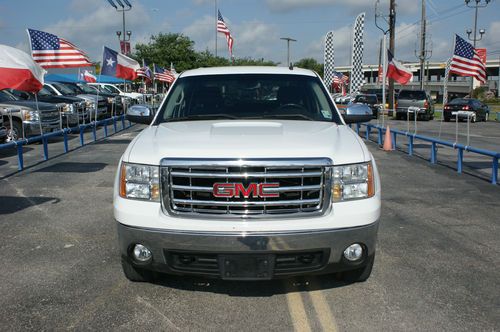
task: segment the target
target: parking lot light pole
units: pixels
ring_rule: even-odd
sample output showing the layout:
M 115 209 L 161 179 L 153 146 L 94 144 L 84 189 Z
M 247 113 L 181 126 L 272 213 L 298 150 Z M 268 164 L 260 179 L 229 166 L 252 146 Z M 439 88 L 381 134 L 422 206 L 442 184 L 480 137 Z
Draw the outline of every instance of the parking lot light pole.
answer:
M 478 39 L 477 32 L 477 28 L 478 10 L 479 8 L 483 8 L 487 6 L 492 1 L 490 0 L 484 0 L 484 4 L 482 0 L 465 0 L 465 3 L 467 7 L 476 9 L 475 10 L 474 23 L 474 27 L 473 32 L 471 29 L 467 29 L 466 32 L 468 36 L 468 39 L 473 42 L 473 47 L 476 48 L 476 42 L 482 40 L 482 38 L 485 33 L 485 29 L 480 29 L 479 32 L 480 35 Z M 471 94 L 474 88 L 474 78 L 471 78 Z M 473 37 L 471 39 L 471 37 L 472 32 L 473 33 Z
M 282 37 L 281 40 L 283 40 L 287 41 L 287 65 L 289 66 L 291 65 L 290 60 L 290 41 L 294 42 L 298 41 L 289 37 Z
M 123 42 L 123 49 L 120 44 L 121 50 L 126 54 L 130 52 L 130 48 L 126 48 L 125 43 L 130 41 L 130 39 L 132 32 L 126 30 L 125 12 L 131 10 L 132 6 L 129 0 L 108 0 L 109 4 L 118 12 L 122 12 L 122 16 L 123 30 L 121 31 L 117 31 L 116 33 L 119 39 L 120 43 Z M 123 39 L 119 38 L 123 35 Z

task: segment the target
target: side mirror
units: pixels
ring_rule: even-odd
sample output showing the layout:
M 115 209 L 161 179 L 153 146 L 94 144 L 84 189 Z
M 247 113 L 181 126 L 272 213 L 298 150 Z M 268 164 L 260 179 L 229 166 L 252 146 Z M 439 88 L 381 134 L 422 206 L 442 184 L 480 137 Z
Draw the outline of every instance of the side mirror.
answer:
M 370 122 L 373 114 L 371 109 L 368 105 L 364 104 L 356 104 L 352 103 L 347 106 L 343 115 L 344 120 L 348 124 L 353 123 Z
M 148 124 L 148 125 L 153 121 L 155 114 L 155 110 L 150 107 L 151 106 L 146 105 L 136 104 L 137 105 L 130 106 L 127 110 L 126 114 L 126 118 L 130 121 L 136 123 L 144 124 Z

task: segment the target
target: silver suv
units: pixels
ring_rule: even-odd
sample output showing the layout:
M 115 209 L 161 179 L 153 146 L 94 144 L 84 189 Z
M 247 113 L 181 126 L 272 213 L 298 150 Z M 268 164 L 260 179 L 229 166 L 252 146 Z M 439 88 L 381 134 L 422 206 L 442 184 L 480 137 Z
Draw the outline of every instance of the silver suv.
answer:
M 412 118 L 416 115 L 417 119 L 420 118 L 427 121 L 434 119 L 434 103 L 431 97 L 426 91 L 422 90 L 401 90 L 399 94 L 397 99 L 396 110 L 396 119 L 407 119 L 408 115 Z

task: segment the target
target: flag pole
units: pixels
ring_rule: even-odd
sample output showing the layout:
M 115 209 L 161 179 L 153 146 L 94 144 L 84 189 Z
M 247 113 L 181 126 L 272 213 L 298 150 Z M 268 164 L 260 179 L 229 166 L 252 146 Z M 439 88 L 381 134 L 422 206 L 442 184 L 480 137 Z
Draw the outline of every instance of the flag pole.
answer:
M 217 27 L 218 23 L 218 11 L 217 0 L 215 0 L 215 57 L 217 57 L 217 41 L 218 31 Z
M 387 59 L 386 38 L 386 34 L 384 34 L 383 37 L 382 49 L 383 49 L 382 53 L 383 63 L 383 69 L 382 90 L 382 127 L 384 127 L 385 114 L 386 108 L 385 109 L 386 101 L 386 93 L 385 95 L 386 89 L 386 83 L 387 63 Z

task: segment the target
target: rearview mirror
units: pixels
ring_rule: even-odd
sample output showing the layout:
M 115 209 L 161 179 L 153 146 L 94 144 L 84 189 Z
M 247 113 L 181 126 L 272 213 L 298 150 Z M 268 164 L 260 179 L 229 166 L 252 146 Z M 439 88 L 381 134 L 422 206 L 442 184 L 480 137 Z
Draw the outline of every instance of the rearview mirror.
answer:
M 148 125 L 153 121 L 155 113 L 155 109 L 153 109 L 149 105 L 145 105 L 138 104 L 131 106 L 127 110 L 126 114 L 126 118 L 130 121 L 136 123 L 144 124 L 148 124 Z
M 371 109 L 368 105 L 351 103 L 347 107 L 343 116 L 344 119 L 347 124 L 354 123 L 369 122 L 372 118 L 373 113 Z

